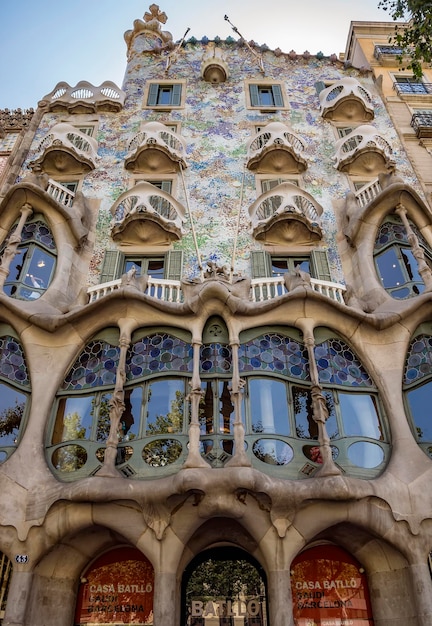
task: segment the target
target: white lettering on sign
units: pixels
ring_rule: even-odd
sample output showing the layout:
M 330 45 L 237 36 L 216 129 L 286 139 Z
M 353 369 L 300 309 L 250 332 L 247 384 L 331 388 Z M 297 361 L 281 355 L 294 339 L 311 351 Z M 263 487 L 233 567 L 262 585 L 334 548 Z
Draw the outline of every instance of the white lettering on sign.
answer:
M 29 559 L 28 555 L 16 555 L 15 557 L 15 561 L 18 563 L 26 563 L 30 560 Z
M 191 617 L 233 617 L 240 616 L 255 617 L 261 614 L 261 602 L 257 599 L 252 599 L 245 601 L 238 600 L 238 601 L 215 599 L 216 600 L 204 602 L 200 600 L 191 600 Z
M 330 590 L 333 589 L 348 589 L 355 588 L 360 586 L 360 580 L 358 585 L 356 579 L 353 578 L 348 580 L 323 580 L 322 584 L 318 581 L 296 581 L 296 590 L 309 590 L 322 589 L 322 588 Z

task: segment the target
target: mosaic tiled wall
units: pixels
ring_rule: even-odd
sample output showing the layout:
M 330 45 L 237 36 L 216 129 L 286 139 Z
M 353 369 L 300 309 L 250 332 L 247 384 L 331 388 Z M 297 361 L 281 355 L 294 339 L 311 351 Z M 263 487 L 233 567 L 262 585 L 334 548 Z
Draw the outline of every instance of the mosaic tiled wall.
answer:
M 314 57 L 291 59 L 289 55 L 266 51 L 262 53 L 266 79 L 283 80 L 289 109 L 266 115 L 246 108 L 245 79 L 259 80 L 263 78 L 255 56 L 243 44 L 221 42 L 218 46 L 226 51 L 230 75 L 228 82 L 213 85 L 202 80 L 200 76 L 201 61 L 208 44 L 200 42 L 188 43 L 180 49 L 166 73 L 164 55 L 146 52 L 149 44 L 144 34 L 135 39 L 134 52 L 127 67 L 123 88 L 127 94 L 123 112 L 99 115 L 98 143 L 99 166 L 85 177 L 82 190 L 85 196 L 100 200 L 95 251 L 88 282 L 96 284 L 104 249 L 116 247 L 109 235 L 110 208 L 121 193 L 131 186 L 132 178 L 124 166 L 128 143 L 139 131 L 142 123 L 149 120 L 181 122 L 180 132 L 186 141 L 188 169 L 185 174 L 187 192 L 195 224 L 200 252 L 203 260 L 211 259 L 220 264 L 230 264 L 239 211 L 241 215 L 235 269 L 244 275 L 249 273 L 250 249 L 260 249 L 260 245 L 251 238 L 248 208 L 257 197 L 255 177 L 246 169 L 243 202 L 239 208 L 240 187 L 246 158 L 246 144 L 255 130 L 255 124 L 264 125 L 270 121 L 283 121 L 305 141 L 308 167 L 303 176 L 303 186 L 323 207 L 322 226 L 324 235 L 323 246 L 328 248 L 333 280 L 344 282 L 340 262 L 335 245 L 336 227 L 334 203 L 343 198 L 349 190 L 348 178 L 336 170 L 334 164 L 336 136 L 332 124 L 322 119 L 319 110 L 319 101 L 315 85 L 316 81 L 333 81 L 347 75 L 356 77 L 372 95 L 375 114 L 374 124 L 390 143 L 394 151 L 398 174 L 420 191 L 392 124 L 370 77 L 352 69 L 345 70 L 339 62 Z M 143 108 L 143 97 L 146 80 L 171 79 L 187 80 L 186 102 L 184 109 L 162 112 Z M 185 275 L 193 277 L 197 267 L 189 219 L 186 221 L 186 236 L 174 246 L 185 251 Z M 32 160 L 36 154 L 36 147 L 55 123 L 66 121 L 76 125 L 76 117 L 46 114 L 37 132 L 28 159 Z M 186 207 L 186 201 L 179 176 L 177 198 Z M 85 116 L 79 115 L 79 124 L 85 122 Z

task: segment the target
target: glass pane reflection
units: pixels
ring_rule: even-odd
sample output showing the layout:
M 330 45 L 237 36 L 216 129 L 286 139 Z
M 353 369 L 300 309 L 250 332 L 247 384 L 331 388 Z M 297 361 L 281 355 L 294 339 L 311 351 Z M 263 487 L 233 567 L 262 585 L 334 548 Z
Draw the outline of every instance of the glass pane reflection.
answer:
M 286 465 L 293 459 L 293 449 L 288 444 L 283 441 L 275 439 L 258 439 L 253 446 L 253 454 L 261 461 L 273 465 Z
M 369 442 L 356 442 L 349 446 L 347 453 L 350 462 L 355 465 L 360 467 L 369 469 L 374 468 L 381 464 L 384 459 L 384 453 L 380 446 Z
M 286 435 L 290 433 L 288 414 L 287 389 L 286 384 L 282 381 L 266 378 L 249 378 L 249 388 L 251 415 L 252 421 L 252 431 L 255 433 L 276 433 Z
M 380 427 L 375 399 L 366 394 L 347 394 L 339 392 L 339 400 L 341 409 L 345 435 L 350 436 L 359 436 L 368 437 L 379 440 L 383 440 L 383 435 Z
M 431 409 L 432 387 L 432 381 L 407 392 L 407 396 L 410 410 L 414 423 L 416 434 L 419 441 L 432 441 L 432 428 Z

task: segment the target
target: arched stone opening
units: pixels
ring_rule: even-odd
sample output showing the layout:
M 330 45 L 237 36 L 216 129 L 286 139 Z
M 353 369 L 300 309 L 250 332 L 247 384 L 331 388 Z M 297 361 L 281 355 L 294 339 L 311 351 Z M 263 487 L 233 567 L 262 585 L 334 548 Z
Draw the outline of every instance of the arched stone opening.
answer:
M 183 574 L 182 581 L 181 626 L 253 626 L 268 626 L 267 581 L 263 567 L 247 552 L 241 548 L 225 545 L 210 548 L 197 555 L 189 564 Z
M 361 589 L 358 583 L 361 578 L 365 597 L 358 599 L 370 613 L 367 618 L 356 617 L 370 621 L 356 622 L 353 616 L 346 617 L 348 624 L 351 618 L 354 624 L 373 624 L 379 626 L 390 623 L 399 625 L 415 623 L 416 610 L 413 589 L 412 574 L 407 560 L 401 551 L 386 541 L 374 535 L 365 528 L 342 522 L 319 533 L 293 561 L 291 567 L 293 598 L 293 604 L 297 601 L 295 585 L 297 581 L 293 574 L 293 568 L 300 557 L 316 547 L 320 549 L 325 546 L 329 553 L 333 550 L 337 560 L 340 549 L 346 556 L 346 562 L 357 568 L 356 580 L 356 588 Z M 345 583 L 343 576 L 334 576 L 335 583 L 333 589 L 356 591 L 354 587 Z M 331 598 L 307 598 L 307 602 L 331 602 Z M 317 622 L 320 626 L 326 620 L 331 621 L 335 616 Z M 370 600 L 369 608 L 367 609 L 366 594 Z M 295 626 L 303 622 L 294 620 Z M 311 552 L 311 556 L 316 560 L 316 556 Z M 328 587 L 332 586 L 331 579 L 325 579 L 330 580 Z M 318 587 L 312 591 L 321 591 Z M 326 591 L 321 583 L 322 591 Z

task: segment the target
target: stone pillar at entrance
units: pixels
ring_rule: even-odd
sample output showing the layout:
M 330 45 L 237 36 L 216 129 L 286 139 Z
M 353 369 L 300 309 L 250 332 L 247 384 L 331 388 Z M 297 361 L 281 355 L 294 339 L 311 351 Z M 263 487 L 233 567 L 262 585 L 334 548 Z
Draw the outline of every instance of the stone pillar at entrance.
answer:
M 154 614 L 154 622 L 155 626 L 177 626 L 179 617 L 176 614 L 176 604 L 177 592 L 176 577 L 175 573 L 155 572 L 154 602 L 153 606 Z
M 25 626 L 25 612 L 29 603 L 29 599 L 33 578 L 33 572 L 23 571 L 18 571 L 14 568 L 10 584 L 5 614 L 5 618 L 3 621 L 3 626 Z
M 268 572 L 268 604 L 270 616 L 269 623 L 273 626 L 294 626 L 294 622 L 292 610 L 292 597 L 290 575 L 290 570 L 279 570 Z
M 418 613 L 418 622 L 419 626 L 430 626 L 432 623 L 432 596 L 430 592 L 431 581 L 431 577 L 428 565 L 425 561 L 425 563 L 413 564 L 410 566 Z

